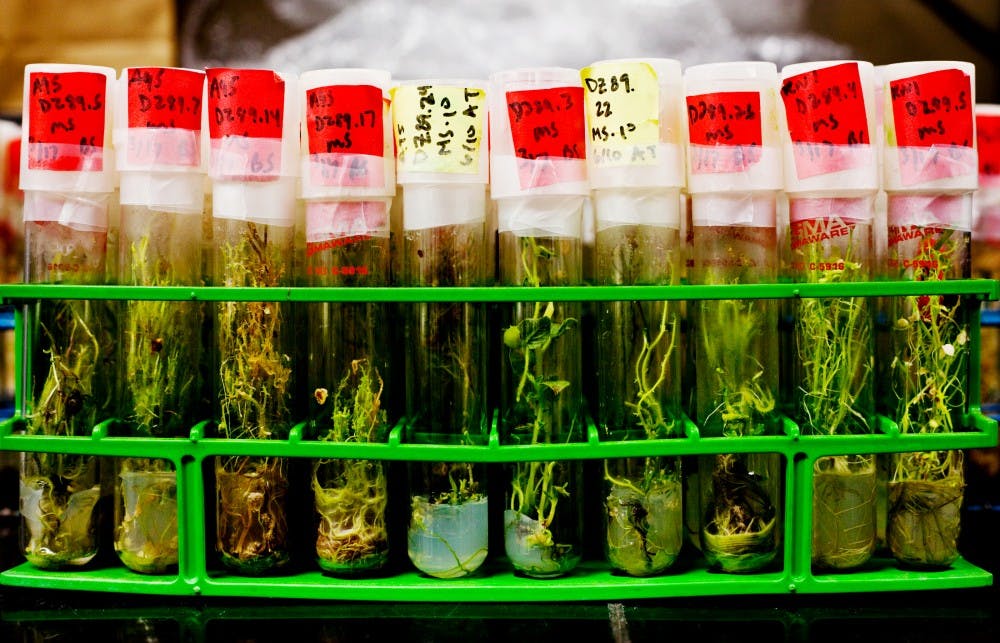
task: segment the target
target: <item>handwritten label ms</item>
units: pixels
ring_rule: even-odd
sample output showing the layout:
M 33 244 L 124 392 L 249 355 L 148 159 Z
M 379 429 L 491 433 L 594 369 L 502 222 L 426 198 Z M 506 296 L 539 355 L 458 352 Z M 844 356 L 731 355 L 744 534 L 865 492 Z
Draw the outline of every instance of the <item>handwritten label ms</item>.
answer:
M 279 75 L 270 70 L 224 69 L 209 69 L 207 73 L 208 92 L 209 128 L 213 152 L 213 174 L 228 176 L 274 177 L 280 174 L 283 162 L 281 157 L 285 84 Z
M 947 69 L 891 81 L 889 87 L 901 179 L 906 185 L 976 172 L 976 162 L 972 155 L 974 120 L 970 77 L 959 69 Z
M 781 89 L 797 172 L 800 179 L 823 174 L 847 170 L 862 164 L 872 157 L 852 153 L 851 148 L 870 144 L 870 133 L 858 66 L 854 61 L 805 72 L 785 79 Z
M 723 92 L 688 96 L 686 101 L 688 114 L 689 138 L 691 145 L 691 170 L 695 173 L 724 173 L 744 171 L 752 164 L 759 162 L 761 155 L 762 136 L 759 91 Z
M 268 70 L 247 70 L 215 69 L 208 72 L 209 125 L 211 138 L 218 139 L 227 136 L 281 139 L 282 133 L 285 83 L 277 74 Z
M 551 158 L 586 159 L 583 87 L 566 87 L 507 92 L 506 98 L 515 154 L 520 159 L 531 160 Z
M 607 63 L 585 68 L 580 72 L 586 92 L 586 106 L 593 161 L 598 166 L 655 165 L 659 138 L 659 87 L 656 72 L 649 63 L 635 62 L 631 63 Z
M 333 85 L 309 89 L 306 93 L 306 126 L 308 151 L 312 161 L 312 181 L 320 185 L 351 186 L 373 186 L 383 183 L 384 128 L 385 106 L 381 88 L 369 85 Z
M 479 173 L 480 147 L 483 139 L 486 93 L 483 88 L 444 85 L 424 86 L 404 85 L 394 89 L 392 96 L 393 104 L 393 123 L 398 163 L 401 170 L 414 172 Z
M 34 72 L 29 75 L 28 108 L 28 168 L 55 171 L 101 171 L 103 167 L 103 146 L 105 134 L 107 78 L 103 74 L 92 72 L 76 72 L 60 73 Z
M 156 67 L 152 68 L 131 68 L 128 72 L 127 101 L 128 117 L 128 140 L 127 157 L 129 162 L 137 164 L 162 164 L 184 166 L 198 165 L 200 157 L 199 138 L 202 126 L 204 73 L 190 70 Z

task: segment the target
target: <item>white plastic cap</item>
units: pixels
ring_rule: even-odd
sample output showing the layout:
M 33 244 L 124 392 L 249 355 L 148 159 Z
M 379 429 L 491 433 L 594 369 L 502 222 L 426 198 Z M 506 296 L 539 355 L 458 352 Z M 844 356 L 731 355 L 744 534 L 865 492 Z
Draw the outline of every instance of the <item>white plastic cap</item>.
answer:
M 114 138 L 120 185 L 120 203 L 124 205 L 139 205 L 170 212 L 201 212 L 204 207 L 203 175 L 206 171 L 205 145 L 202 140 L 207 137 L 205 72 L 199 70 L 164 67 L 131 67 L 123 69 L 119 78 L 116 99 Z
M 979 167 L 979 192 L 994 191 L 1000 193 L 1000 104 L 981 103 L 975 106 L 977 141 L 977 148 Z
M 784 117 L 781 122 L 784 157 L 785 190 L 789 193 L 822 196 L 842 196 L 876 191 L 880 184 L 877 147 L 875 80 L 874 66 L 869 62 L 852 60 L 836 60 L 793 64 L 782 68 L 780 96 L 784 105 Z
M 299 79 L 301 98 L 301 196 L 306 199 L 390 197 L 394 194 L 396 181 L 388 91 L 392 75 L 386 70 L 359 68 L 339 68 L 304 72 Z
M 397 153 L 396 165 L 397 181 L 400 185 L 411 185 L 419 183 L 457 184 L 462 183 L 484 185 L 489 182 L 489 146 L 488 141 L 489 83 L 481 79 L 417 79 L 400 82 L 392 88 L 392 121 Z
M 298 176 L 299 158 L 300 118 L 298 82 L 294 75 L 267 69 L 208 68 L 206 72 L 208 116 L 210 139 L 209 173 L 213 180 L 234 180 L 265 181 L 283 177 Z
M 533 195 L 568 195 L 587 196 L 590 188 L 587 173 L 586 150 L 586 123 L 583 88 L 579 70 L 560 67 L 543 67 L 507 70 L 494 73 L 490 78 L 490 178 L 491 192 L 494 199 Z
M 247 220 L 286 226 L 294 225 L 297 178 L 299 163 L 299 119 L 300 115 L 298 81 L 294 75 L 265 69 L 209 68 L 207 72 L 209 124 L 211 138 L 209 172 L 213 182 L 213 217 L 219 218 Z
M 587 110 L 588 167 L 591 187 L 596 190 L 621 187 L 682 188 L 686 183 L 684 148 L 686 111 L 684 105 L 682 68 L 679 61 L 665 58 L 624 58 L 598 61 L 582 70 Z
M 685 69 L 684 80 L 687 115 L 686 123 L 688 135 L 688 192 L 693 193 L 768 191 L 783 189 L 782 149 L 778 124 L 782 116 L 780 103 L 776 98 L 778 79 L 776 66 L 769 62 L 748 61 L 701 64 Z
M 882 68 L 884 111 L 884 186 L 887 192 L 935 193 L 948 192 L 954 193 L 976 189 L 979 182 L 974 120 L 975 92 L 975 69 L 972 63 L 957 61 L 914 61 L 887 65 Z
M 116 72 L 110 67 L 66 64 L 30 64 L 25 67 L 20 184 L 21 190 L 75 193 L 111 193 L 115 186 L 115 160 L 112 151 L 112 117 Z

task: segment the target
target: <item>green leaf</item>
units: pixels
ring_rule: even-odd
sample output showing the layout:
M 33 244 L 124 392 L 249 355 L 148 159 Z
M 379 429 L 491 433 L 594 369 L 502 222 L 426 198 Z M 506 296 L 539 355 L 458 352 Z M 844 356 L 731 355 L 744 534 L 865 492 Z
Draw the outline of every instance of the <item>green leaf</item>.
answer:
M 523 320 L 520 324 L 521 338 L 521 344 L 524 349 L 535 349 L 544 347 L 550 340 L 552 324 L 551 319 L 544 317 L 539 318 L 531 318 Z
M 570 386 L 570 382 L 563 380 L 554 380 L 550 381 L 545 381 L 541 383 L 552 391 L 554 395 L 558 395 L 565 389 Z

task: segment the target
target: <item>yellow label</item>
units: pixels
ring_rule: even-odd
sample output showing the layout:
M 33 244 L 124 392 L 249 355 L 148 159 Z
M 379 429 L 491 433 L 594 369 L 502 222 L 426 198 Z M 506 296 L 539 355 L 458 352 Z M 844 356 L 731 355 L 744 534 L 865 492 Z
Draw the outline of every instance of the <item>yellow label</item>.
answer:
M 486 91 L 482 88 L 439 85 L 418 86 L 407 85 L 396 87 L 391 91 L 394 133 L 397 151 L 397 168 L 402 172 L 472 173 L 479 173 L 480 146 L 483 140 Z
M 592 146 L 592 160 L 596 166 L 653 165 L 657 163 L 657 147 L 659 140 L 659 86 L 656 72 L 650 64 L 641 62 L 618 62 L 597 64 L 583 69 L 580 74 L 585 88 L 589 138 Z

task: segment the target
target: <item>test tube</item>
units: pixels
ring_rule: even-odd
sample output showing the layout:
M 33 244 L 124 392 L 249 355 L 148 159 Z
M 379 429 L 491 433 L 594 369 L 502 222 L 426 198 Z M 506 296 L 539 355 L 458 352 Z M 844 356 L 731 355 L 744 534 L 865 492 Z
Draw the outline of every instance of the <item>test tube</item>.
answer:
M 979 169 L 979 187 L 974 196 L 974 216 L 971 251 L 972 273 L 976 278 L 1000 279 L 1000 104 L 979 103 L 975 107 L 976 129 Z M 995 324 L 987 324 L 985 316 L 980 331 L 981 372 L 980 377 L 980 397 L 983 413 L 995 417 L 1000 403 L 1000 328 Z M 998 303 L 993 301 L 983 301 L 982 311 L 990 310 L 989 315 L 997 315 Z
M 973 194 L 979 183 L 974 113 L 975 99 L 974 64 L 960 61 L 916 61 L 887 65 L 883 70 L 885 114 L 884 183 L 888 198 L 888 273 L 893 279 L 931 281 L 969 278 Z M 890 309 L 891 349 L 886 395 L 891 416 L 902 433 L 935 433 L 959 430 L 966 409 L 970 340 L 962 298 L 938 296 L 908 296 L 895 298 Z M 957 542 L 964 483 L 963 453 L 959 450 L 895 454 L 891 467 L 887 532 L 888 547 L 900 565 L 934 568 L 946 567 L 958 558 Z
M 26 253 L 25 280 L 31 283 L 100 284 L 104 282 L 109 205 L 115 186 L 111 139 L 115 70 L 105 67 L 58 64 L 33 64 L 25 67 L 20 174 L 20 188 L 25 191 L 24 218 Z M 27 433 L 43 435 L 89 435 L 96 423 L 113 415 L 114 355 L 113 319 L 110 307 L 97 299 L 37 302 L 28 312 L 32 317 L 25 327 L 38 329 L 38 336 L 32 338 L 24 390 L 26 407 L 20 411 L 27 420 Z M 97 456 L 50 453 L 24 453 L 21 470 L 22 547 L 28 562 L 40 568 L 75 568 L 86 564 L 97 554 L 100 499 L 103 493 Z
M 684 71 L 688 141 L 688 189 L 691 195 L 694 262 L 688 273 L 693 284 L 769 283 L 777 279 L 776 201 L 783 184 L 776 68 L 771 62 L 710 63 L 689 67 Z M 694 416 L 704 435 L 735 437 L 761 435 L 772 431 L 778 384 L 777 304 L 773 300 L 733 299 L 696 301 L 692 313 L 693 355 L 695 365 Z M 758 571 L 776 560 L 781 544 L 781 460 L 777 454 L 726 454 L 698 458 L 697 471 L 685 472 L 693 482 L 686 504 L 688 515 L 709 566 L 728 572 Z
M 491 197 L 496 201 L 499 237 L 499 278 L 503 285 L 528 287 L 578 285 L 582 282 L 582 213 L 590 189 L 587 175 L 584 94 L 579 69 L 548 67 L 498 71 L 490 77 L 490 163 Z M 503 363 L 500 412 L 502 440 L 517 444 L 562 443 L 584 439 L 583 424 L 581 309 L 578 303 L 534 302 L 511 304 L 503 331 Z M 563 575 L 575 567 L 582 555 L 582 463 L 577 461 L 520 462 L 509 467 L 508 505 L 503 518 L 506 555 L 517 572 L 530 576 L 545 578 Z M 540 343 L 540 333 L 544 333 L 552 339 Z
M 875 129 L 874 66 L 864 61 L 836 60 L 787 65 L 781 73 L 781 95 L 785 110 L 782 128 L 785 150 L 785 189 L 789 199 L 791 277 L 801 283 L 838 283 L 870 281 L 874 271 L 873 222 L 875 196 L 880 184 L 877 148 L 872 139 Z M 792 349 L 793 417 L 804 432 L 816 435 L 870 434 L 874 411 L 873 328 L 871 303 L 865 297 L 803 298 L 793 305 Z M 819 568 L 848 569 L 863 565 L 871 556 L 876 546 L 877 468 L 873 453 L 818 457 L 813 466 L 812 562 Z
M 117 256 L 119 283 L 131 286 L 199 285 L 201 281 L 201 223 L 204 207 L 204 178 L 206 169 L 201 142 L 205 121 L 205 76 L 204 71 L 162 67 L 132 67 L 123 69 L 118 84 L 114 135 L 117 165 L 120 175 L 120 219 Z M 205 417 L 203 385 L 201 303 L 133 300 L 124 303 L 119 331 L 119 381 L 122 418 L 135 436 L 178 437 L 186 435 L 195 422 Z M 150 458 L 122 458 L 116 460 L 115 499 L 115 550 L 128 568 L 145 573 L 164 573 L 178 564 L 176 473 L 170 460 Z
M 684 106 L 681 64 L 671 59 L 617 59 L 597 62 L 582 70 L 587 110 L 588 166 L 596 218 L 594 283 L 598 285 L 678 285 L 682 268 L 681 215 L 681 189 L 686 185 L 684 151 Z M 596 322 L 597 425 L 605 440 L 655 439 L 680 435 L 681 304 L 667 301 L 616 301 L 599 304 Z M 630 575 L 645 576 L 663 572 L 675 562 L 683 543 L 681 463 L 678 457 L 637 457 L 603 461 L 604 552 L 611 566 Z
M 487 137 L 487 82 L 479 79 L 428 79 L 405 80 L 392 89 L 393 120 L 397 146 L 397 175 L 402 191 L 402 284 L 412 287 L 466 287 L 487 285 L 492 281 L 488 266 L 487 215 L 488 152 Z M 424 443 L 484 445 L 488 434 L 488 408 L 487 383 L 490 370 L 486 307 L 475 302 L 415 303 L 407 312 L 406 408 L 413 441 Z M 458 578 L 474 573 L 486 559 L 489 543 L 489 501 L 485 466 L 463 462 L 428 462 L 409 464 L 410 508 L 407 551 L 412 564 L 420 571 L 437 578 Z
M 305 205 L 305 279 L 310 286 L 388 286 L 390 282 L 389 210 L 395 187 L 395 173 L 388 94 L 390 73 L 373 69 L 324 69 L 301 74 L 302 147 L 301 196 Z M 328 441 L 383 442 L 399 414 L 392 395 L 394 378 L 389 332 L 392 316 L 386 304 L 325 302 L 308 305 L 308 390 L 312 391 L 309 414 L 316 439 Z M 340 575 L 364 574 L 383 568 L 389 557 L 387 522 L 388 486 L 384 462 L 353 459 L 312 460 L 311 475 L 316 523 L 315 561 L 324 572 Z
M 209 172 L 212 182 L 216 284 L 229 287 L 262 288 L 291 286 L 295 232 L 296 183 L 299 164 L 299 96 L 296 76 L 267 69 L 208 68 L 206 74 L 210 145 Z M 294 331 L 290 305 L 275 301 L 220 301 L 215 313 L 216 365 L 216 411 L 221 438 L 257 440 L 286 436 L 292 423 Z M 236 574 L 259 574 L 285 565 L 290 559 L 287 522 L 288 464 L 285 458 L 258 456 L 216 457 L 217 519 L 216 548 L 225 567 Z

